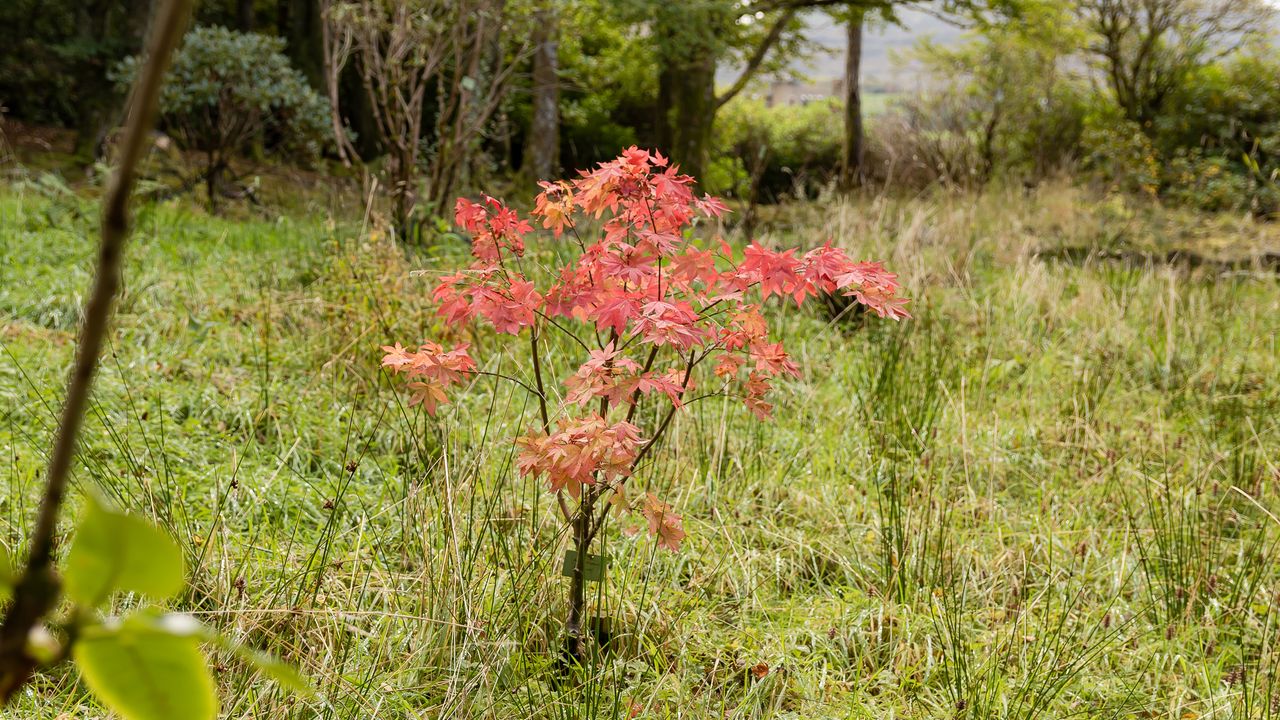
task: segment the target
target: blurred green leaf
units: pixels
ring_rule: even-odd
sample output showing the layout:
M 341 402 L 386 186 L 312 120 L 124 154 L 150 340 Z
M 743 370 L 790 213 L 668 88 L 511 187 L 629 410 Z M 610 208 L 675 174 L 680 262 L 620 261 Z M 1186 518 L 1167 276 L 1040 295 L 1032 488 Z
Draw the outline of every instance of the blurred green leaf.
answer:
M 13 565 L 11 556 L 6 548 L 0 544 L 0 602 L 7 600 L 12 595 L 12 591 L 14 586 L 18 580 L 18 575 Z
M 87 606 L 98 606 L 115 590 L 141 593 L 159 600 L 171 597 L 183 589 L 185 566 L 180 549 L 166 534 L 142 519 L 110 509 L 100 502 L 93 501 L 81 522 L 67 558 L 65 573 L 65 589 L 70 599 Z
M 207 633 L 198 622 L 186 615 L 155 616 L 138 614 L 122 619 L 115 619 L 84 629 L 74 645 L 73 655 L 87 685 L 105 705 L 129 720 L 212 720 L 218 714 L 214 682 L 199 644 Z

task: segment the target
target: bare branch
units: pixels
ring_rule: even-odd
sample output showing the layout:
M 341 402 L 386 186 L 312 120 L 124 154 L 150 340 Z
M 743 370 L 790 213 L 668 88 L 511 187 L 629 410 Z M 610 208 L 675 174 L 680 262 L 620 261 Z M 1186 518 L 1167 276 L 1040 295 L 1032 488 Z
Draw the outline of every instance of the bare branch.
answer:
M 754 75 L 759 69 L 769 52 L 781 37 L 786 27 L 793 19 L 797 12 L 795 8 L 787 8 L 777 19 L 766 35 L 757 46 L 737 79 L 725 93 L 716 98 L 715 103 L 716 109 L 722 106 L 742 91 Z

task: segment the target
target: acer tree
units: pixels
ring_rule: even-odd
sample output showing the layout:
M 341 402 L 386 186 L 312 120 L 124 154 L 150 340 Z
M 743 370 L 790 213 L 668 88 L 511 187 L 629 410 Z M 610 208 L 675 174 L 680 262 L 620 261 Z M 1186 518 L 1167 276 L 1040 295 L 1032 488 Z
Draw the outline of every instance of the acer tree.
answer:
M 534 20 L 532 83 L 532 108 L 525 167 L 532 171 L 532 179 L 549 177 L 557 172 L 559 165 L 560 114 L 559 101 L 559 24 L 557 3 L 547 0 L 542 0 L 535 11 Z
M 685 535 L 682 518 L 662 499 L 633 485 L 646 460 L 665 437 L 677 412 L 706 397 L 736 396 L 755 417 L 767 421 L 773 409 L 767 398 L 775 382 L 801 373 L 781 343 L 772 338 L 762 306 L 773 297 L 800 304 L 819 294 L 844 293 L 884 318 L 909 318 L 894 275 L 877 262 L 857 262 L 829 243 L 810 250 L 776 250 L 753 242 L 740 254 L 723 241 L 703 246 L 690 231 L 698 221 L 719 218 L 727 209 L 716 197 L 694 195 L 693 180 L 660 154 L 633 147 L 573 181 L 544 182 L 532 213 L 556 241 L 578 251 L 544 283 L 526 274 L 537 264 L 524 258 L 532 224 L 495 198 L 456 201 L 455 221 L 472 236 L 472 264 L 442 278 L 432 292 L 441 317 L 450 326 L 482 321 L 499 334 L 527 336 L 529 381 L 515 380 L 537 401 L 538 422 L 516 440 L 519 474 L 544 480 L 572 533 L 573 557 L 566 626 L 566 647 L 573 658 L 584 659 L 583 622 L 588 552 L 612 513 L 632 516 L 666 549 L 676 551 Z M 449 349 L 428 340 L 415 347 L 384 346 L 383 366 L 405 377 L 412 401 L 433 415 L 450 399 L 449 391 L 472 375 L 487 374 L 465 344 Z M 542 350 L 548 333 L 560 333 L 580 351 L 578 367 L 567 368 L 558 385 Z M 646 403 L 657 412 L 636 413 Z

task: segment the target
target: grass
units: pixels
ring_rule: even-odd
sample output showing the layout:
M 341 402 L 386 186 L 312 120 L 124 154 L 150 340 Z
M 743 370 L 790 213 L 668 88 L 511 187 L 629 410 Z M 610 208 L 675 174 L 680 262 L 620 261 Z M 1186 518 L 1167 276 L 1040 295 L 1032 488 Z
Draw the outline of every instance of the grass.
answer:
M 757 426 L 736 403 L 700 402 L 679 417 L 669 444 L 639 478 L 683 512 L 689 537 L 679 555 L 613 527 L 605 533 L 611 565 L 592 602 L 612 638 L 594 671 L 564 676 L 555 666 L 567 581 L 558 574 L 565 538 L 547 493 L 514 473 L 509 438 L 533 422 L 537 410 L 512 388 L 480 379 L 436 420 L 411 410 L 377 366 L 379 344 L 440 336 L 418 269 L 443 270 L 466 252 L 453 240 L 407 253 L 388 241 L 380 222 L 301 198 L 286 217 L 213 218 L 178 201 L 145 208 L 131 246 L 116 331 L 105 358 L 75 479 L 165 526 L 184 547 L 194 575 L 180 608 L 296 664 L 321 687 L 321 701 L 296 701 L 228 657 L 216 657 L 226 717 L 285 718 L 1063 718 L 1271 718 L 1280 715 L 1275 686 L 1280 516 L 1280 283 L 1265 271 L 1140 264 L 1039 252 L 1056 247 L 1179 244 L 1244 255 L 1276 249 L 1274 229 L 1234 218 L 1185 216 L 1054 186 L 1037 191 L 788 206 L 763 219 L 773 240 L 814 244 L 829 238 L 901 271 L 918 319 L 899 325 L 772 308 L 806 376 L 779 395 L 775 422 Z M 20 553 L 31 518 L 92 256 L 96 212 L 83 198 L 29 182 L 0 189 L 0 441 L 5 452 L 0 489 L 0 539 Z M 5 717 L 96 717 L 101 714 L 71 670 L 45 674 Z M 527 361 L 484 332 L 468 338 L 491 371 L 528 376 Z M 561 371 L 573 353 L 552 343 L 547 362 Z

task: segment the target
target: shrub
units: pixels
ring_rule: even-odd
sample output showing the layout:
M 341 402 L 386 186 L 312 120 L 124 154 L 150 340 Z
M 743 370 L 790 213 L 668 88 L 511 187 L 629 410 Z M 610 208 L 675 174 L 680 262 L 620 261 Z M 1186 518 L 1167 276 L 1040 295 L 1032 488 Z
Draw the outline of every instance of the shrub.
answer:
M 1137 123 L 1123 118 L 1114 112 L 1093 112 L 1086 120 L 1082 141 L 1085 151 L 1084 164 L 1109 190 L 1137 193 L 1152 197 L 1156 195 L 1160 186 L 1161 168 L 1160 157 L 1150 138 Z
M 759 200 L 774 202 L 790 197 L 799 198 L 813 197 L 829 182 L 836 172 L 841 157 L 843 117 L 840 103 L 833 100 L 814 102 L 799 106 L 768 107 L 758 99 L 743 99 L 729 102 L 716 118 L 713 158 L 706 183 L 710 191 L 750 200 L 753 190 Z
M 960 96 L 943 93 L 906 99 L 897 103 L 894 109 L 871 124 L 868 132 L 866 172 L 868 179 L 874 183 L 917 189 L 934 184 L 965 187 L 979 184 L 982 178 L 981 155 L 968 121 L 967 100 Z
M 1280 172 L 1280 63 L 1261 53 L 1241 56 L 1200 68 L 1186 78 L 1168 102 L 1169 111 L 1154 123 L 1153 141 L 1168 160 L 1164 181 L 1171 198 L 1191 206 L 1213 210 L 1250 210 L 1263 217 L 1280 211 L 1275 178 Z
M 693 178 L 678 173 L 662 156 L 633 148 L 574 181 L 544 183 L 533 212 L 557 239 L 567 233 L 580 252 L 556 272 L 550 286 L 540 289 L 522 272 L 541 263 L 522 259 L 531 225 L 495 198 L 456 201 L 456 223 L 472 235 L 472 265 L 442 279 L 432 294 L 447 325 L 462 325 L 479 318 L 500 334 L 528 334 L 530 382 L 517 381 L 538 405 L 540 425 L 515 441 L 521 475 L 545 478 L 573 538 L 566 648 L 574 659 L 584 658 L 582 626 L 588 551 L 611 511 L 636 513 L 662 547 L 675 551 L 685 534 L 681 517 L 655 495 L 634 490 L 628 480 L 665 435 L 676 412 L 708 396 L 738 396 L 756 417 L 767 420 L 773 408 L 766 398 L 774 381 L 800 372 L 780 342 L 773 341 L 760 305 L 775 295 L 801 303 L 812 296 L 841 290 L 883 317 L 907 317 L 895 278 L 878 263 L 854 261 L 828 244 L 799 255 L 796 249 L 777 251 L 752 243 L 739 258 L 725 242 L 703 249 L 690 232 L 697 218 L 716 219 L 726 211 L 720 200 L 692 193 Z M 466 344 L 449 350 L 430 341 L 414 349 L 386 345 L 383 365 L 408 377 L 412 400 L 434 415 L 452 387 L 480 371 Z M 562 333 L 582 362 L 561 381 L 566 391 L 561 407 L 553 407 L 545 382 L 555 369 L 546 361 L 561 354 L 543 351 L 545 333 Z M 710 392 L 690 398 L 696 372 L 715 356 Z M 597 236 L 590 233 L 592 218 L 604 218 Z
M 215 204 L 232 155 L 260 148 L 294 159 L 315 159 L 331 136 L 327 102 L 309 87 L 303 75 L 291 67 L 284 53 L 284 39 L 238 32 L 219 27 L 204 27 L 191 30 L 176 55 L 160 99 L 161 127 L 175 138 L 184 149 L 205 152 L 206 162 L 200 178 L 205 181 L 211 204 Z M 130 84 L 142 61 L 134 56 L 121 63 L 112 76 L 121 84 Z

